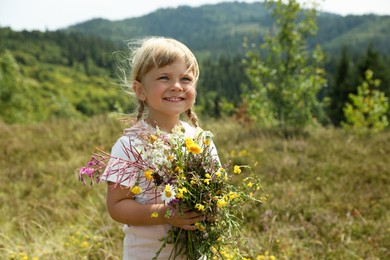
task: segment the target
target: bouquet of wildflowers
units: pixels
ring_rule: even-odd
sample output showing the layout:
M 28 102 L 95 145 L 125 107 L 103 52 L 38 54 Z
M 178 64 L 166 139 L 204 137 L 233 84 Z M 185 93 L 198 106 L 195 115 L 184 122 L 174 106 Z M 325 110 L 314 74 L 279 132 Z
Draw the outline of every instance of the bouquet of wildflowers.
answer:
M 182 128 L 178 126 L 173 129 L 172 134 L 159 131 L 141 136 L 142 145 L 123 147 L 124 152 L 133 160 L 126 160 L 115 158 L 104 152 L 100 151 L 94 154 L 87 167 L 80 168 L 79 174 L 81 181 L 85 182 L 85 176 L 91 178 L 91 183 L 100 181 L 102 174 L 115 174 L 117 178 L 116 186 L 128 180 L 132 185 L 128 188 L 135 194 L 153 191 L 168 207 L 166 214 L 167 219 L 173 214 L 180 214 L 187 209 L 195 210 L 206 216 L 205 220 L 195 224 L 198 230 L 188 231 L 173 227 L 163 241 L 160 249 L 156 254 L 155 260 L 161 251 L 167 243 L 174 243 L 174 252 L 172 252 L 172 259 L 178 254 L 184 254 L 189 259 L 198 259 L 205 255 L 209 260 L 213 255 L 223 256 L 225 248 L 237 247 L 237 242 L 242 236 L 240 232 L 240 224 L 243 219 L 241 210 L 244 205 L 251 202 L 259 202 L 252 194 L 261 188 L 259 180 L 252 176 L 241 178 L 241 185 L 232 185 L 232 179 L 240 174 L 243 168 L 249 168 L 248 166 L 228 165 L 221 165 L 212 142 L 213 134 L 208 131 L 202 131 L 193 138 L 186 137 Z M 104 172 L 108 165 L 111 164 L 108 171 Z M 157 217 L 157 211 L 150 216 Z

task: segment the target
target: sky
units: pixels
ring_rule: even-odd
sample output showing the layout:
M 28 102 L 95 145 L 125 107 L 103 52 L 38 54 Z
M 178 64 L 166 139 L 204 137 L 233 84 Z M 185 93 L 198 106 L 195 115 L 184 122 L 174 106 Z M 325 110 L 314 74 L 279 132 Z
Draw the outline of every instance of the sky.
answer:
M 128 0 L 62 0 L 58 1 L 54 0 L 0 0 L 0 27 L 4 27 L 8 26 L 15 30 L 55 30 L 65 28 L 69 26 L 95 18 L 103 18 L 114 21 L 129 18 L 141 16 L 155 11 L 161 8 L 174 8 L 181 5 L 186 5 L 194 7 L 207 4 L 215 4 L 221 2 L 231 2 L 234 0 Z M 354 14 L 359 15 L 371 13 L 382 15 L 390 15 L 390 0 L 316 0 L 319 5 L 319 10 L 343 15 Z M 299 2 L 308 4 L 311 0 L 298 0 Z M 238 0 L 241 2 L 256 2 L 253 0 Z

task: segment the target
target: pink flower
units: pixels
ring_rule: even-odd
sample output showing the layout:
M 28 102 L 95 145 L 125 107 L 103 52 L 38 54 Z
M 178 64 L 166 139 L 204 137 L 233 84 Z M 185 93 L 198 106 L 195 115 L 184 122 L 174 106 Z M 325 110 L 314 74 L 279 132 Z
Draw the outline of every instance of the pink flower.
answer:
M 82 175 L 86 175 L 90 177 L 93 177 L 94 169 L 89 167 L 81 167 L 79 172 L 81 176 Z

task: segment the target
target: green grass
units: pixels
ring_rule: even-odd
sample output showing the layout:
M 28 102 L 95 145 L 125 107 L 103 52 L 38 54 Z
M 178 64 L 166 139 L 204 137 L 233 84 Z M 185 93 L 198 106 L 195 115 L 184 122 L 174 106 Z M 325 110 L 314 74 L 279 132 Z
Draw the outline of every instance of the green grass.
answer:
M 277 133 L 244 128 L 229 120 L 212 122 L 203 122 L 202 127 L 213 131 L 220 156 L 224 163 L 229 159 L 238 164 L 257 164 L 254 170 L 258 173 L 269 196 L 268 201 L 259 207 L 247 207 L 244 231 L 248 238 L 249 254 L 254 260 L 257 255 L 266 255 L 267 251 L 277 259 L 390 259 L 390 197 L 388 192 L 390 184 L 390 133 L 386 132 L 370 137 L 354 137 L 336 129 L 313 129 L 287 140 Z M 34 259 L 120 259 L 122 250 L 122 235 L 121 226 L 110 219 L 105 208 L 105 185 L 84 186 L 78 181 L 76 169 L 87 162 L 92 151 L 97 147 L 108 150 L 121 134 L 123 125 L 115 120 L 104 117 L 96 117 L 87 121 L 59 121 L 26 126 L 0 124 L 0 259 Z

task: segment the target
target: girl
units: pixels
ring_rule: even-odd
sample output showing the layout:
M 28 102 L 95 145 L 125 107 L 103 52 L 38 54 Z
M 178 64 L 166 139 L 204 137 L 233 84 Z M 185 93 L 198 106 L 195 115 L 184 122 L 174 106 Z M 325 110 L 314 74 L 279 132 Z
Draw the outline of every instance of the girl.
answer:
M 139 48 L 133 51 L 131 62 L 131 79 L 132 89 L 139 102 L 137 121 L 130 129 L 126 129 L 124 134 L 112 148 L 111 156 L 129 160 L 129 154 L 124 152 L 123 146 L 134 146 L 141 145 L 140 135 L 155 132 L 157 128 L 169 134 L 176 125 L 181 125 L 185 130 L 185 136 L 193 138 L 199 131 L 197 124 L 197 118 L 192 109 L 195 102 L 196 92 L 196 85 L 199 75 L 199 69 L 197 61 L 192 52 L 183 44 L 173 39 L 158 37 L 144 39 Z M 172 226 L 181 228 L 185 230 L 196 230 L 195 223 L 204 220 L 206 217 L 194 211 L 187 211 L 182 214 L 174 214 L 169 217 L 165 217 L 167 206 L 162 203 L 160 196 L 156 196 L 155 192 L 136 194 L 128 189 L 134 184 L 134 180 L 120 182 L 121 185 L 114 185 L 118 180 L 118 176 L 107 174 L 109 166 L 102 178 L 108 182 L 107 206 L 110 216 L 116 221 L 124 224 L 123 230 L 125 234 L 123 259 L 152 259 L 160 248 L 162 244 L 161 239 L 165 237 Z M 160 253 L 158 259 L 168 259 L 172 251 L 172 245 L 168 244 Z M 184 113 L 188 117 L 193 126 L 180 120 L 180 116 Z M 157 217 L 152 218 L 151 213 L 156 213 Z M 175 259 L 184 259 L 184 257 L 176 256 Z M 213 150 L 217 158 L 215 146 Z M 144 118 L 144 111 L 148 112 Z M 145 190 L 141 183 L 141 188 Z

